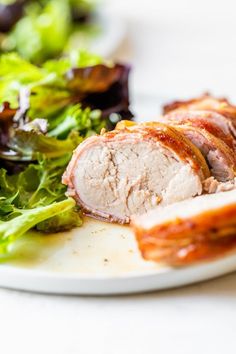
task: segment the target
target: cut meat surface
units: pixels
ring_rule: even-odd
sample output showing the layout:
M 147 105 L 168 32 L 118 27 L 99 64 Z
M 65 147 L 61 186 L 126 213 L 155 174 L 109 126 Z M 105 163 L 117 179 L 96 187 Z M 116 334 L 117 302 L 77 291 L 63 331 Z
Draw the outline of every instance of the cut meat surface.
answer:
M 132 224 L 140 250 L 144 258 L 148 260 L 163 262 L 170 265 L 182 265 L 219 256 L 231 250 L 236 247 L 236 190 L 214 194 L 204 195 L 162 207 L 160 206 L 152 210 L 141 216 L 132 218 Z
M 201 153 L 186 139 L 176 130 L 165 125 L 156 123 L 155 127 L 142 125 L 126 127 L 102 135 L 89 138 L 77 148 L 70 163 L 63 177 L 63 183 L 68 186 L 68 194 L 76 199 L 79 205 L 83 208 L 84 212 L 92 216 L 114 222 L 128 223 L 133 214 L 139 215 L 153 208 L 160 203 L 164 205 L 188 198 L 202 193 L 202 183 L 209 175 L 209 170 Z

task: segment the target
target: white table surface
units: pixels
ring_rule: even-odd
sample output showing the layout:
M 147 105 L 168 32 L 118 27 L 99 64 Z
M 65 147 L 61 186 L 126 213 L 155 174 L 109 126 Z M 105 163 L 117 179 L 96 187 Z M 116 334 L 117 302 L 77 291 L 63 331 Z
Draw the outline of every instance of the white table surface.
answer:
M 176 290 L 132 296 L 103 298 L 93 297 L 68 297 L 24 293 L 0 289 L 0 353 L 5 354 L 116 354 L 127 353 L 131 354 L 174 353 L 179 354 L 220 353 L 235 353 L 236 349 L 235 331 L 236 325 L 236 273 L 216 280 Z M 126 40 L 114 56 L 119 59 L 127 59 L 132 61 L 134 66 L 131 85 L 133 90 L 169 97 L 191 96 L 206 90 L 210 90 L 219 95 L 227 95 L 236 99 L 236 23 L 235 16 L 236 8 L 235 1 L 179 0 L 109 0 L 106 6 L 106 11 L 122 16 L 127 22 L 128 34 Z

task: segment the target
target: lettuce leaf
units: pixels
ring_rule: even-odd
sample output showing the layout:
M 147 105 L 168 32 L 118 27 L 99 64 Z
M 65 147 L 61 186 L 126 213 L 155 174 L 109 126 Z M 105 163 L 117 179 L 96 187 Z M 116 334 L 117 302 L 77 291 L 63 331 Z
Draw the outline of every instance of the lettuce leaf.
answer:
M 76 32 L 78 25 L 84 24 L 89 18 L 91 13 L 94 9 L 96 1 L 92 0 L 40 0 L 36 1 L 22 0 L 2 0 L 0 3 L 0 32 L 6 32 L 0 36 L 0 48 L 5 52 L 16 51 L 26 59 L 38 64 L 43 62 L 48 58 L 54 58 L 62 55 L 68 48 L 68 44 L 72 35 Z M 91 25 L 88 22 L 87 26 Z
M 71 18 L 70 9 L 68 1 L 62 0 L 49 0 L 43 8 L 39 4 L 35 3 L 27 7 L 27 15 L 18 21 L 12 32 L 7 39 L 5 45 L 6 49 L 11 50 L 15 50 L 26 59 L 35 63 L 39 63 L 48 58 L 54 57 L 60 54 L 65 46 L 71 29 Z
M 65 196 L 66 188 L 61 182 L 61 176 L 70 158 L 71 154 L 55 159 L 47 159 L 43 157 L 39 158 L 37 163 L 31 164 L 18 174 L 10 175 L 4 169 L 0 169 L 0 256 L 9 252 L 14 242 L 27 231 L 34 227 L 38 230 L 46 232 L 57 232 L 71 229 L 72 227 L 81 226 L 82 222 L 81 214 L 76 206 L 74 200 Z
M 22 87 L 32 87 L 35 83 L 39 84 L 38 83 L 47 78 L 48 74 L 41 69 L 25 60 L 15 53 L 11 53 L 7 54 L 0 55 L 0 105 L 7 101 L 12 108 L 18 108 L 19 104 L 19 93 Z
M 39 224 L 45 220 L 49 219 L 66 212 L 72 210 L 75 205 L 75 202 L 71 197 L 60 202 L 50 204 L 50 205 L 38 207 L 31 209 L 20 209 L 14 208 L 11 212 L 16 214 L 17 216 L 7 221 L 0 223 L 0 257 L 10 252 L 12 244 L 25 233 L 33 227 L 38 224 Z
M 83 51 L 75 52 L 70 58 L 64 58 L 58 61 L 54 60 L 47 61 L 42 67 L 35 66 L 13 53 L 0 56 L 0 104 L 4 102 L 8 102 L 12 108 L 19 108 L 19 94 L 23 88 L 26 95 L 29 92 L 30 109 L 28 115 L 30 119 L 39 118 L 49 118 L 54 117 L 66 109 L 68 105 L 80 103 L 83 108 L 89 107 L 92 109 L 98 109 L 102 111 L 101 117 L 109 119 L 109 115 L 113 113 L 119 114 L 121 118 L 129 119 L 132 115 L 129 109 L 128 80 L 130 69 L 128 66 L 117 64 L 115 65 L 101 64 L 101 58 Z
M 12 127 L 13 123 L 13 118 L 15 115 L 17 110 L 10 107 L 9 103 L 5 102 L 1 105 L 0 110 L 0 149 L 6 145 L 9 140 L 10 128 Z
M 27 119 L 30 120 L 38 118 L 43 118 L 48 120 L 50 130 L 58 129 L 49 135 L 65 139 L 71 128 L 75 129 L 84 137 L 89 135 L 93 132 L 99 133 L 99 129 L 103 127 L 112 129 L 119 120 L 123 118 L 128 119 L 132 117 L 129 107 L 128 80 L 130 68 L 127 66 L 119 64 L 114 65 L 101 63 L 101 57 L 90 54 L 85 51 L 73 52 L 71 57 L 48 61 L 41 68 L 31 64 L 13 53 L 0 56 L 0 103 L 5 104 L 6 101 L 11 109 L 17 109 L 17 114 L 23 116 L 27 113 Z M 94 113 L 87 110 L 89 109 L 95 110 Z M 65 129 L 67 124 L 70 129 Z M 82 114 L 81 109 L 86 111 Z M 101 112 L 100 116 L 97 111 Z M 62 124 L 61 128 L 58 124 Z
M 79 209 L 75 207 L 75 208 L 70 209 L 53 217 L 46 219 L 36 225 L 36 230 L 43 232 L 50 233 L 54 232 L 53 233 L 57 232 L 66 231 L 70 230 L 75 227 L 80 227 L 82 224 L 82 217 L 81 213 Z
M 11 150 L 11 154 L 5 154 L 6 159 L 13 160 L 31 161 L 36 159 L 39 153 L 44 154 L 48 158 L 53 158 L 62 156 L 67 153 L 71 153 L 75 148 L 83 139 L 77 135 L 75 139 L 68 138 L 62 141 L 57 139 L 53 137 L 46 136 L 40 133 L 30 131 L 16 130 L 15 135 L 11 140 L 8 146 Z M 4 158 L 4 152 L 0 155 Z
M 73 91 L 77 91 L 85 93 L 89 93 L 102 92 L 106 91 L 111 85 L 119 79 L 123 72 L 123 66 L 118 64 L 110 67 L 103 64 L 97 64 L 99 65 L 87 66 L 84 68 L 75 68 L 68 70 L 66 74 L 66 78 L 68 82 L 68 87 Z
M 101 119 L 101 110 L 94 110 L 92 111 L 88 108 L 82 109 L 81 104 L 76 105 L 70 106 L 60 115 L 55 119 L 49 121 L 49 130 L 48 135 L 51 137 L 56 137 L 60 139 L 65 139 L 68 135 L 70 131 L 78 131 L 81 135 L 85 137 L 93 134 L 100 133 L 101 129 L 106 126 L 106 121 Z
M 1 1 L 0 8 L 0 32 L 8 32 L 13 26 L 21 17 L 23 14 L 23 10 L 25 1 L 24 0 L 20 1 L 12 0 L 3 0 L 5 1 Z
M 10 176 L 4 169 L 0 169 L 0 198 L 5 198 L 7 199 L 15 194 L 14 204 L 17 208 L 30 209 L 39 206 L 43 206 L 65 198 L 66 187 L 61 182 L 61 176 L 64 171 L 66 166 L 70 159 L 71 155 L 70 153 L 59 158 L 53 159 L 47 159 L 41 156 L 37 162 L 29 164 L 22 172 Z
M 0 115 L 0 160 L 2 159 L 12 161 L 32 161 L 37 159 L 38 154 L 42 154 L 47 158 L 53 158 L 63 156 L 66 154 L 71 154 L 78 144 L 82 142 L 83 139 L 76 131 L 69 133 L 73 128 L 80 128 L 83 126 L 78 126 L 78 122 L 72 126 L 65 126 L 64 120 L 60 126 L 59 124 L 60 132 L 66 129 L 66 135 L 64 140 L 60 140 L 52 136 L 46 135 L 47 129 L 47 121 L 42 119 L 36 119 L 28 123 L 17 121 L 15 121 L 16 116 L 20 111 L 16 112 L 15 110 L 10 109 L 9 105 L 5 104 Z M 80 109 L 80 117 L 84 117 L 80 122 L 84 121 L 84 130 L 89 126 L 85 124 L 89 119 L 88 115 L 90 111 L 86 112 Z

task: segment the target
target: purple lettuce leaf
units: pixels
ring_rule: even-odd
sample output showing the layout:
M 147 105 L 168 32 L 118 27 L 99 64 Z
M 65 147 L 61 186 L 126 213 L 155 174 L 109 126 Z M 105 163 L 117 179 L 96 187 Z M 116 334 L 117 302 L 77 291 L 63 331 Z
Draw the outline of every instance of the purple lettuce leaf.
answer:
M 112 113 L 118 115 L 117 119 L 129 119 L 133 116 L 129 109 L 129 99 L 128 80 L 130 69 L 128 65 L 117 64 L 112 67 L 100 64 L 94 66 L 72 69 L 66 73 L 66 78 L 68 82 L 68 86 L 75 94 L 80 93 L 80 101 L 83 107 L 89 106 L 92 109 L 98 109 L 102 111 L 102 117 L 108 118 Z
M 24 9 L 24 6 L 27 1 L 28 0 L 16 0 L 16 1 L 10 4 L 0 4 L 0 32 L 7 32 L 15 25 L 18 20 L 22 17 Z

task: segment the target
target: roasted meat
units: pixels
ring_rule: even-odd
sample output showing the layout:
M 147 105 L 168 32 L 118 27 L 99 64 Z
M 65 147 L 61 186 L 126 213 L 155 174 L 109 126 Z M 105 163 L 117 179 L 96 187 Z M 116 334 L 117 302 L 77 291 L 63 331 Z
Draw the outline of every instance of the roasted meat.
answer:
M 236 142 L 235 135 L 236 131 L 230 119 L 222 115 L 215 112 L 207 111 L 185 111 L 177 110 L 163 116 L 160 121 L 162 121 L 167 124 L 186 124 L 207 130 L 211 134 L 220 139 L 229 146 L 229 148 L 235 151 L 236 149 Z
M 231 250 L 236 247 L 236 190 L 232 191 L 200 196 L 166 206 L 156 208 L 143 215 L 132 218 L 132 224 L 141 253 L 146 260 L 162 262 L 172 266 L 188 264 L 202 260 L 207 260 L 223 254 Z
M 200 111 L 198 110 L 211 111 L 216 112 L 224 116 L 230 118 L 235 128 L 236 128 L 236 106 L 232 105 L 226 98 L 215 98 L 208 94 L 201 96 L 201 97 L 184 101 L 176 101 L 171 103 L 164 106 L 163 109 L 164 114 L 174 111 L 179 110 L 184 110 L 191 111 L 195 110 Z
M 153 208 L 160 203 L 168 204 L 201 194 L 203 181 L 210 175 L 206 162 L 199 150 L 187 139 L 175 129 L 160 123 L 134 125 L 128 122 L 128 126 L 120 124 L 116 130 L 86 139 L 75 151 L 72 159 L 63 177 L 63 183 L 68 186 L 68 194 L 75 198 L 86 214 L 112 222 L 128 223 L 133 214 L 139 215 Z
M 233 147 L 234 140 L 231 135 L 226 134 L 217 127 L 208 125 L 209 126 L 208 130 L 197 127 L 200 125 L 197 121 L 197 116 L 195 122 L 193 119 L 193 124 L 191 121 L 187 122 L 168 119 L 168 116 L 164 116 L 161 120 L 163 122 L 167 122 L 169 127 L 172 126 L 176 129 L 197 147 L 201 152 L 205 158 L 210 168 L 211 174 L 215 177 L 217 181 L 224 182 L 233 180 L 235 176 L 236 168 L 235 148 Z M 125 127 L 137 126 L 137 123 L 129 121 L 122 121 L 117 124 L 116 129 L 122 129 Z M 216 137 L 216 131 L 218 132 L 219 136 L 224 134 L 226 140 L 232 143 L 231 149 L 223 140 Z M 147 126 L 155 128 L 156 122 L 147 122 L 140 125 L 143 126 Z M 210 129 L 215 131 L 215 136 L 207 131 Z
M 200 128 L 193 126 L 189 124 L 185 124 L 179 125 L 175 124 L 174 126 L 182 132 L 201 152 L 205 158 L 210 168 L 211 173 L 218 181 L 223 182 L 229 181 L 235 178 L 236 171 L 236 164 L 235 151 L 225 144 L 223 140 L 216 137 L 205 129 Z

